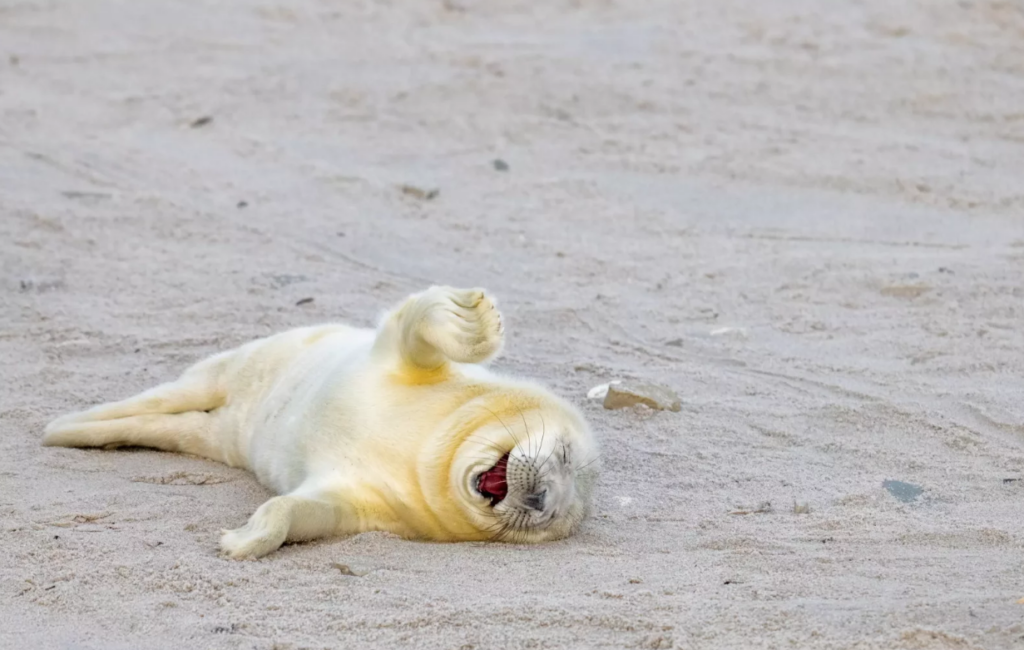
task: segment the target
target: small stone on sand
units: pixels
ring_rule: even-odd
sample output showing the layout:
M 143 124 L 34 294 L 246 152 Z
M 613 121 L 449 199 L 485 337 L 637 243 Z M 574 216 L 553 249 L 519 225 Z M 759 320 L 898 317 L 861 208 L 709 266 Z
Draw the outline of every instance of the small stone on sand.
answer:
M 622 382 L 619 380 L 614 380 L 611 382 L 595 386 L 588 391 L 587 395 L 588 399 L 604 399 L 608 392 L 609 386 L 612 384 L 618 384 Z
M 439 195 L 439 189 L 435 188 L 423 188 L 412 185 L 406 184 L 400 186 L 400 189 L 403 194 L 422 200 L 431 200 L 435 198 Z
M 657 384 L 635 381 L 610 382 L 603 404 L 605 409 L 617 409 L 629 407 L 641 404 L 657 410 L 681 411 L 681 402 L 675 392 L 668 388 Z
M 883 486 L 893 497 L 902 502 L 907 503 L 913 502 L 919 496 L 924 492 L 923 488 L 913 484 L 895 480 L 887 480 L 883 482 Z
M 338 569 L 341 574 L 349 576 L 360 577 L 367 575 L 370 571 L 360 567 L 354 567 L 343 563 L 333 562 L 332 565 L 334 568 Z
M 740 327 L 720 327 L 709 332 L 710 336 L 715 337 L 729 336 L 739 338 L 747 338 L 748 334 L 747 329 Z

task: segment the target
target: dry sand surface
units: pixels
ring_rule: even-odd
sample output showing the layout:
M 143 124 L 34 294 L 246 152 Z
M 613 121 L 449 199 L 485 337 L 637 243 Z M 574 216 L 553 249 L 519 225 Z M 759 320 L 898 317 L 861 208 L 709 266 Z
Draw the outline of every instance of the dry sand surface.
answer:
M 480 0 L 342 1 L 2 0 L 0 12 L 0 646 L 6 648 L 843 648 L 950 649 L 1022 647 L 1024 640 L 1024 321 L 1024 11 L 1019 1 L 491 1 Z M 486 286 L 502 300 L 510 338 L 500 368 L 543 380 L 584 410 L 603 443 L 605 468 L 593 518 L 576 538 L 544 546 L 416 544 L 378 533 L 288 547 L 258 562 L 231 562 L 216 554 L 218 529 L 239 526 L 268 495 L 247 473 L 195 458 L 150 451 L 41 449 L 41 429 L 51 417 L 167 381 L 202 356 L 284 328 L 332 320 L 371 324 L 381 308 L 433 282 Z M 605 411 L 586 390 L 616 377 L 661 382 L 680 392 L 682 412 Z M 904 504 L 882 487 L 885 480 L 909 481 L 924 492 Z M 332 562 L 369 569 L 362 577 L 341 575 Z

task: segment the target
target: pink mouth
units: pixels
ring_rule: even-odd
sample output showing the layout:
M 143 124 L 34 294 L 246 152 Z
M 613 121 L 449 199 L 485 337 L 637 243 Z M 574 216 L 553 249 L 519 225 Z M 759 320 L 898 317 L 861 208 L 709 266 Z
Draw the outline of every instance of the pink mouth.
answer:
M 477 484 L 477 490 L 485 497 L 490 499 L 492 506 L 496 505 L 502 501 L 507 495 L 508 489 L 506 478 L 509 454 L 505 454 L 497 463 L 494 467 L 480 474 Z

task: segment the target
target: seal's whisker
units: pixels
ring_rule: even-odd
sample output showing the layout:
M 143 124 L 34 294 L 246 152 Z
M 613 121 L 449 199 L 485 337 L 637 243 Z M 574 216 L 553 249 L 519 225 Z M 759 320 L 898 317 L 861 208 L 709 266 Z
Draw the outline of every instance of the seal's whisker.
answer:
M 537 467 L 538 471 L 544 467 L 551 458 L 557 449 L 554 446 L 543 462 Z
M 468 440 L 465 442 L 472 444 L 476 444 L 486 448 L 492 449 L 503 454 L 505 453 L 503 449 L 494 443 L 488 441 L 474 440 Z
M 502 520 L 498 528 L 491 537 L 491 541 L 498 541 L 504 538 L 510 529 L 510 525 L 508 521 Z
M 519 536 L 518 543 L 524 543 L 528 538 L 528 531 L 527 527 L 523 525 L 527 517 L 526 513 L 521 513 L 520 519 L 518 525 L 518 530 Z
M 498 420 L 513 439 L 517 448 L 521 446 L 521 443 L 512 431 L 496 413 L 488 408 L 484 407 L 490 413 Z
M 538 410 L 538 416 L 539 414 L 542 424 L 542 434 L 540 443 L 539 447 L 539 451 L 542 450 L 546 435 L 546 424 L 542 413 Z
M 524 430 L 526 434 L 526 439 L 529 444 L 531 438 L 530 433 L 526 419 L 524 414 L 521 408 L 517 405 L 517 409 L 520 415 L 524 425 Z M 529 445 L 527 450 L 531 459 L 536 457 Z M 538 448 L 538 454 L 540 449 Z
M 494 518 L 494 523 L 484 528 L 483 532 L 489 533 L 499 529 L 504 524 L 499 518 Z
M 598 455 L 586 463 L 575 470 L 576 473 L 580 472 L 580 471 L 596 462 L 600 457 L 600 455 Z
M 467 455 L 468 460 L 469 459 L 483 461 L 491 462 L 495 462 L 494 458 L 490 456 L 474 455 L 470 455 L 472 456 Z

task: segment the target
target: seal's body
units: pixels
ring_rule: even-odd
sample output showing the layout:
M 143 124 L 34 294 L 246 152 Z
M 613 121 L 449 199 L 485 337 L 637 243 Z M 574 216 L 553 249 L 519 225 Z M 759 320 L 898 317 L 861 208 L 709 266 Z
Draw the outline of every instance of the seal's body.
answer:
M 128 399 L 59 418 L 46 427 L 45 445 L 89 447 L 137 445 L 195 454 L 251 470 L 265 486 L 280 494 L 262 505 L 244 527 L 223 533 L 220 548 L 233 558 L 261 557 L 287 542 L 381 529 L 409 538 L 443 541 L 473 540 L 542 541 L 571 535 L 585 515 L 596 470 L 597 447 L 582 416 L 572 407 L 536 384 L 498 376 L 479 365 L 499 354 L 503 338 L 500 314 L 483 291 L 435 287 L 410 297 L 383 318 L 377 330 L 331 325 L 294 329 L 206 359 L 186 371 L 181 378 Z

